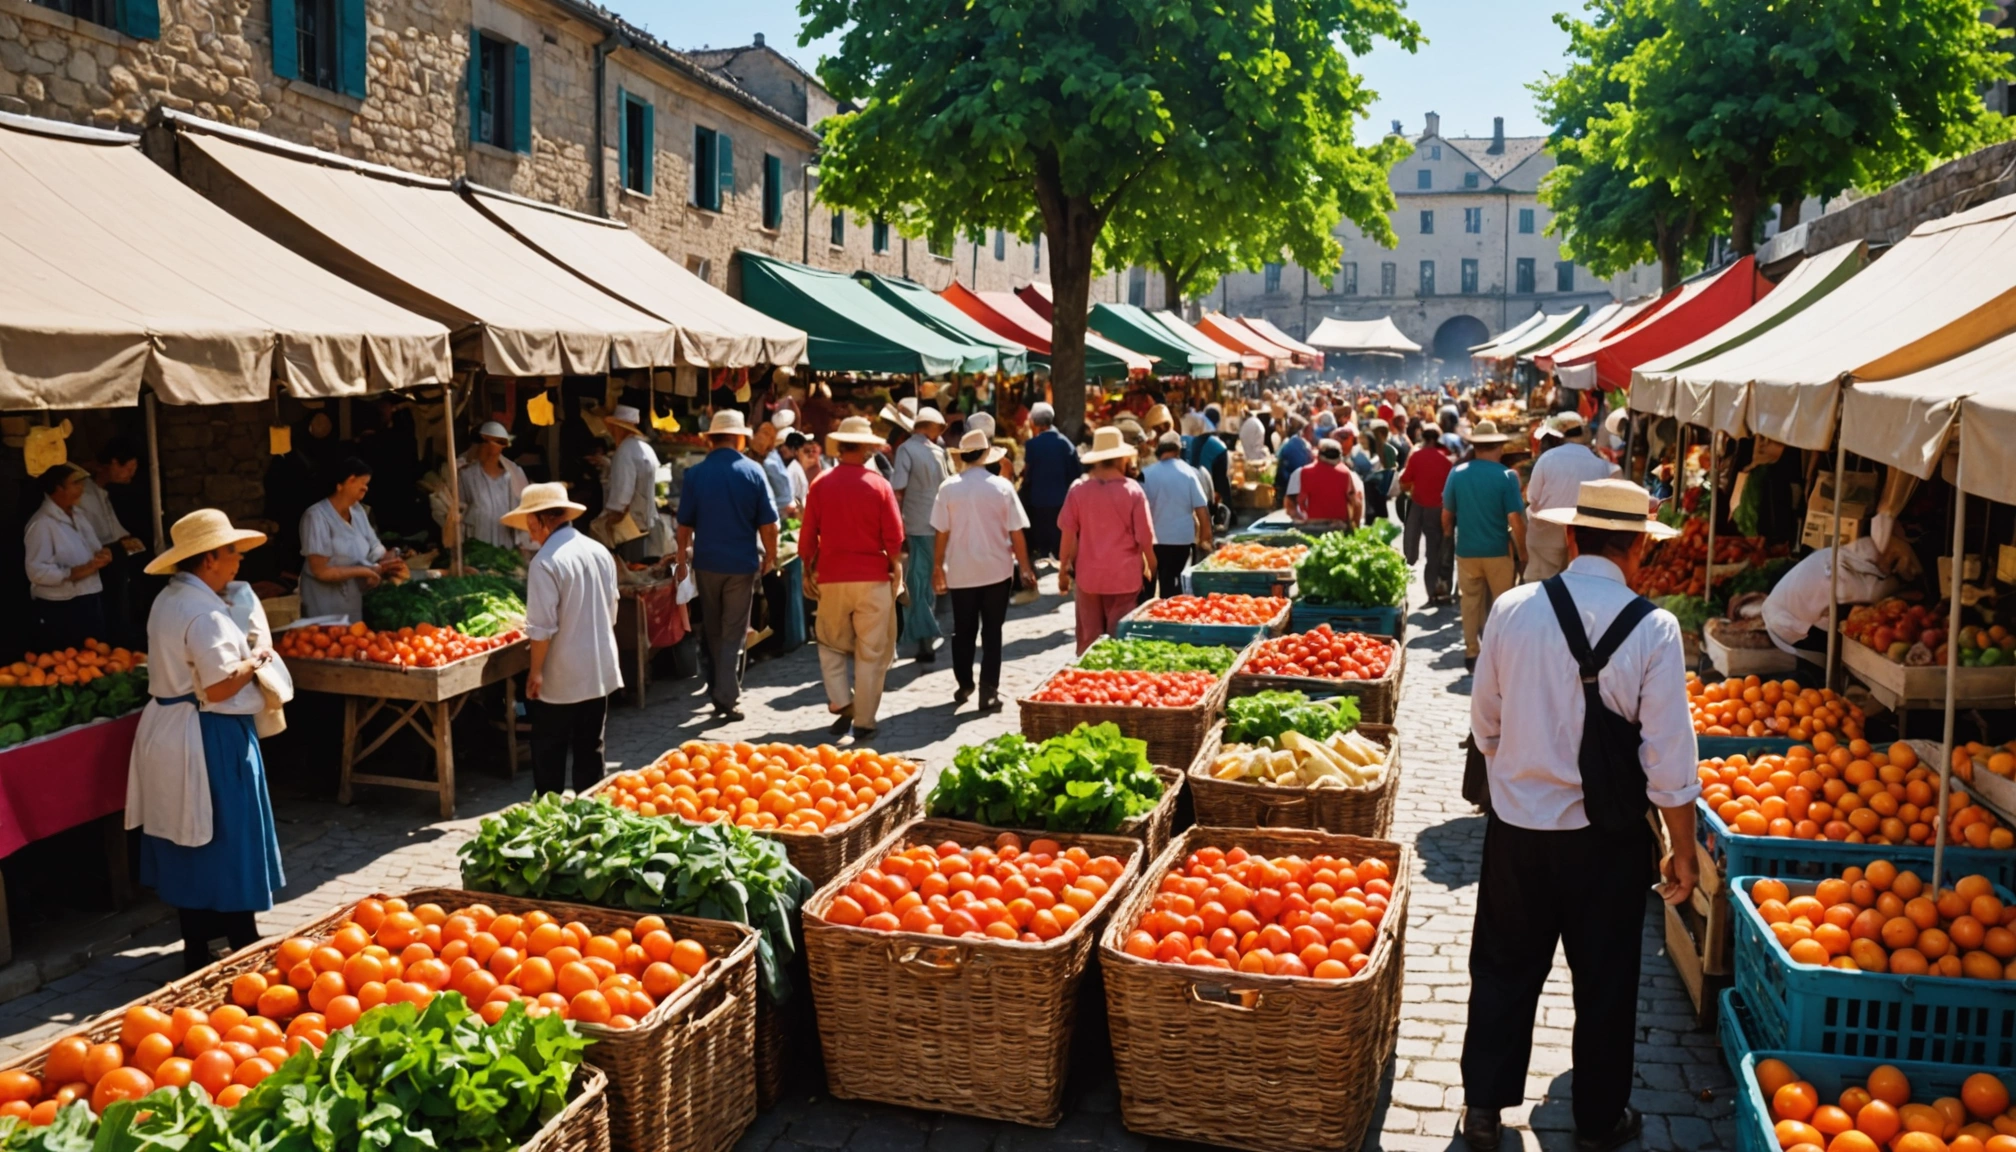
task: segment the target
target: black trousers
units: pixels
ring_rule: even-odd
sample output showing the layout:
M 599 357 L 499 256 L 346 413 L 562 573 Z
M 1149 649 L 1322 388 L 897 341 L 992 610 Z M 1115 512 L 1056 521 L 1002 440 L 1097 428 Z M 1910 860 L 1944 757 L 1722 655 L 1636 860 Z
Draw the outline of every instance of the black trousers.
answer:
M 37 622 L 37 646 L 42 652 L 58 651 L 71 647 L 81 647 L 86 639 L 104 639 L 108 636 L 103 592 L 79 595 L 68 600 L 31 600 Z
M 1648 888 L 1656 879 L 1656 842 L 1648 824 L 1624 833 L 1587 828 L 1570 831 L 1535 831 L 1511 826 L 1493 816 L 1487 826 L 1469 968 L 1472 986 L 1461 1067 L 1467 1105 L 1493 1111 L 1523 1102 L 1538 999 L 1551 970 L 1557 940 L 1563 944 L 1572 976 L 1575 1023 L 1572 1043 L 1574 1120 L 1579 1134 L 1605 1133 L 1618 1121 L 1632 1088 L 1641 944 Z
M 1171 545 L 1155 544 L 1154 549 L 1157 567 L 1156 578 L 1156 596 L 1164 598 L 1180 595 L 1182 591 L 1182 575 L 1189 562 L 1192 552 L 1192 544 Z
M 184 948 L 184 975 L 195 972 L 220 958 L 212 949 L 213 942 L 221 939 L 227 942 L 230 952 L 247 947 L 260 939 L 255 913 L 248 911 L 221 912 L 205 909 L 177 909 Z
M 951 646 L 955 682 L 960 689 L 973 688 L 972 670 L 977 639 L 980 652 L 980 688 L 991 694 L 999 685 L 1003 643 L 1003 622 L 1015 583 L 1012 577 L 997 584 L 950 589 L 954 628 Z
M 1058 522 L 1062 507 L 1043 507 L 1027 506 L 1026 510 L 1030 521 L 1027 537 L 1028 554 L 1032 562 L 1041 557 L 1058 558 L 1061 544 L 1061 535 Z
M 604 743 L 608 698 L 602 697 L 576 703 L 556 704 L 537 700 L 528 702 L 532 727 L 532 745 L 535 794 L 572 790 L 584 794 L 604 775 Z M 568 753 L 573 755 L 572 781 L 569 785 Z

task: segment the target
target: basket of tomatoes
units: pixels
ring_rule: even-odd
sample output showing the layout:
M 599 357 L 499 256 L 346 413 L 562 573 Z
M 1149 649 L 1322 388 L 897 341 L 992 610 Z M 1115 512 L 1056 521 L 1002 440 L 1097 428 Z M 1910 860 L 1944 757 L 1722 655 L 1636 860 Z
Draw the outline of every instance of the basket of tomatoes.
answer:
M 1228 696 L 1243 696 L 1266 690 L 1299 691 L 1321 695 L 1342 693 L 1356 698 L 1364 722 L 1392 725 L 1396 712 L 1404 663 L 1404 646 L 1395 640 L 1357 632 L 1337 632 L 1325 624 L 1305 633 L 1283 635 L 1262 642 L 1246 651 L 1231 671 Z
M 1378 1103 L 1380 1079 L 1397 1037 L 1411 851 L 1397 842 L 1317 832 L 1199 827 L 1173 841 L 1114 910 L 1101 937 L 1100 956 L 1124 1124 L 1139 1135 L 1275 1152 L 1314 1152 L 1359 1147 Z
M 637 1152 L 725 1152 L 756 1115 L 754 1064 L 757 935 L 746 925 L 717 920 L 633 915 L 605 908 L 450 889 L 424 889 L 345 905 L 277 940 L 253 945 L 174 983 L 127 1012 L 138 1024 L 123 1044 L 128 1060 L 157 1065 L 181 1057 L 199 1083 L 222 1062 L 207 1054 L 261 1037 L 291 1048 L 296 1038 L 311 1043 L 381 1002 L 410 1001 L 421 1007 L 443 991 L 456 991 L 493 1021 L 511 999 L 530 1001 L 534 1011 L 563 1014 L 593 1040 L 585 1060 L 607 1073 L 612 1143 Z M 228 1076 L 236 1084 L 247 1080 L 242 1061 Z M 159 1040 L 145 1039 L 157 1024 L 165 1030 Z M 253 1061 L 277 1055 L 258 1047 Z
M 597 796 L 639 814 L 679 818 L 696 824 L 728 820 L 781 843 L 791 863 L 816 886 L 822 886 L 919 811 L 920 762 L 860 748 L 688 741 L 643 769 L 612 774 L 595 786 Z
M 960 821 L 927 818 L 909 825 L 814 896 L 804 910 L 805 949 L 831 1094 L 1050 1128 L 1058 1123 L 1078 988 L 1106 913 L 1128 892 L 1142 865 L 1143 845 L 1131 837 L 1002 830 Z
M 1152 764 L 1180 769 L 1192 761 L 1222 707 L 1228 687 L 1227 677 L 1206 671 L 1153 671 L 1080 668 L 1068 665 L 1054 673 L 1029 695 L 1018 699 L 1021 733 L 1034 742 L 1071 732 L 1082 724 L 1113 723 L 1123 735 L 1144 741 Z

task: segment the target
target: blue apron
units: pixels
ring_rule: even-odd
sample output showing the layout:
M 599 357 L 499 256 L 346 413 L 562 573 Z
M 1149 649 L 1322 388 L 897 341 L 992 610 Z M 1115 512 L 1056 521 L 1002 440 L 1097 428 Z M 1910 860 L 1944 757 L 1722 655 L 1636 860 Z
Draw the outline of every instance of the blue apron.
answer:
M 272 894 L 285 884 L 254 716 L 200 711 L 199 716 L 212 809 L 213 833 L 209 842 L 199 847 L 183 847 L 163 838 L 143 834 L 140 856 L 140 882 L 155 889 L 160 898 L 172 907 L 226 912 L 263 911 L 273 907 Z M 163 705 L 198 704 L 194 694 L 156 700 Z

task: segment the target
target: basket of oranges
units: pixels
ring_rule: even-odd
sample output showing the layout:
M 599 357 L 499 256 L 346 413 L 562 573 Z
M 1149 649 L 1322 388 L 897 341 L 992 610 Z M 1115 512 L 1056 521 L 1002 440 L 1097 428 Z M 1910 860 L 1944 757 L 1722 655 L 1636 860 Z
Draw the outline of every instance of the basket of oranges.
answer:
M 804 910 L 805 949 L 831 1094 L 1049 1128 L 1058 1122 L 1079 985 L 1104 917 L 1129 890 L 1141 867 L 1142 843 L 1133 837 L 1010 831 L 954 820 L 922 819 L 907 826 L 816 894 Z
M 253 945 L 175 983 L 152 1001 L 176 1015 L 192 1012 L 268 1021 L 294 1035 L 341 1027 L 380 1000 L 423 1003 L 441 990 L 457 990 L 489 1018 L 512 999 L 534 1000 L 533 1010 L 562 1013 L 594 1041 L 584 1058 L 607 1074 L 613 1145 L 636 1152 L 718 1152 L 731 1148 L 757 1113 L 753 1068 L 757 935 L 744 924 L 682 917 L 638 917 L 610 909 L 449 889 L 422 889 L 399 897 L 375 896 L 330 912 L 278 941 Z

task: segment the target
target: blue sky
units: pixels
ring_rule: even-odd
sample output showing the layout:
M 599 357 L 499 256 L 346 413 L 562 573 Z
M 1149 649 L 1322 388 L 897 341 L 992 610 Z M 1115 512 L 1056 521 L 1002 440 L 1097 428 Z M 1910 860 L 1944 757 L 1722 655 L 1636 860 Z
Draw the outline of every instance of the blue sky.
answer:
M 1418 134 L 1426 111 L 1440 112 L 1445 135 L 1489 135 L 1493 116 L 1504 115 L 1509 135 L 1538 135 L 1544 132 L 1525 84 L 1559 65 L 1566 38 L 1549 19 L 1554 12 L 1579 7 L 1574 0 L 1415 0 L 1408 10 L 1430 41 L 1415 54 L 1384 45 L 1358 63 L 1379 98 L 1361 129 L 1361 139 L 1377 139 L 1397 117 L 1409 134 Z M 800 23 L 795 0 L 747 0 L 735 5 L 712 5 L 689 0 L 613 0 L 616 9 L 676 47 L 747 45 L 755 32 L 763 32 L 771 43 L 810 68 L 833 40 L 798 48 L 796 38 Z

